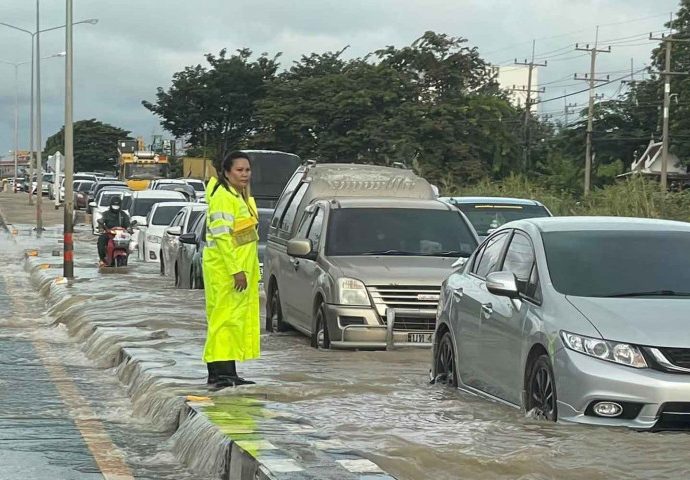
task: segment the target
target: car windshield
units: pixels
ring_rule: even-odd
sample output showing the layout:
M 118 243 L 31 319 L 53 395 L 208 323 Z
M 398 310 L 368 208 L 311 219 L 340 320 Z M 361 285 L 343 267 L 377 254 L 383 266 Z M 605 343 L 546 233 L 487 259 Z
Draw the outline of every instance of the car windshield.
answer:
M 77 191 L 82 192 L 88 192 L 91 188 L 93 186 L 94 182 L 88 181 L 80 181 L 82 182 L 75 182 L 75 187 L 73 188 Z
M 205 190 L 205 186 L 203 182 L 201 181 L 187 181 L 186 183 L 193 187 L 195 191 L 200 192 L 206 191 Z
M 579 231 L 547 232 L 542 234 L 550 276 L 555 289 L 562 294 L 587 297 L 662 296 L 677 296 L 690 295 L 690 232 L 666 231 L 639 231 L 604 230 L 600 231 Z
M 334 210 L 330 217 L 329 230 L 326 246 L 326 254 L 332 256 L 361 255 L 400 255 L 433 256 L 468 257 L 478 245 L 469 227 L 458 213 L 453 211 L 405 208 L 347 208 Z
M 165 177 L 168 172 L 168 164 L 164 163 L 127 163 L 125 166 L 125 172 L 124 174 L 126 179 L 151 179 Z
M 102 206 L 109 206 L 112 199 L 116 197 L 122 197 L 122 194 L 116 193 L 103 193 L 101 196 L 99 205 Z
M 494 230 L 506 223 L 517 220 L 529 218 L 545 217 L 550 216 L 545 207 L 536 205 L 514 205 L 483 203 L 452 203 L 466 215 L 480 236 L 488 236 Z
M 178 202 L 184 200 L 180 198 L 138 198 L 132 201 L 132 209 L 130 213 L 131 216 L 135 216 L 146 217 L 152 207 L 155 203 L 159 203 Z
M 159 205 L 156 209 L 153 215 L 151 222 L 152 225 L 169 225 L 172 220 L 177 213 L 184 207 L 180 205 L 172 205 L 168 206 L 164 205 Z

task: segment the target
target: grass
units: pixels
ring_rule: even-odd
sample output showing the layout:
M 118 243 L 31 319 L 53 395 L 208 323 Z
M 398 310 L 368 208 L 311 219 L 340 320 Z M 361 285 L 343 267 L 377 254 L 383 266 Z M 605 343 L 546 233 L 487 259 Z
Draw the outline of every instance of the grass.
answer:
M 603 188 L 594 189 L 587 198 L 578 198 L 567 192 L 559 192 L 521 176 L 511 176 L 501 181 L 495 182 L 485 181 L 469 186 L 456 186 L 448 189 L 448 195 L 477 196 L 502 196 L 534 199 L 543 203 L 556 215 L 594 215 L 669 219 L 690 222 L 690 189 L 684 192 L 663 194 L 659 189 L 658 183 L 639 177 L 634 177 Z

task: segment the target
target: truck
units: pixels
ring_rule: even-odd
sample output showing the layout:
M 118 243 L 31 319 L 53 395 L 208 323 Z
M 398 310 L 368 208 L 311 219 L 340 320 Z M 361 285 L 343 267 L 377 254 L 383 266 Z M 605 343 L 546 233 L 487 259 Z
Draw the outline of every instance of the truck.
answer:
M 148 188 L 151 181 L 156 179 L 167 178 L 169 171 L 169 161 L 167 156 L 146 149 L 142 137 L 135 140 L 127 139 L 118 141 L 118 175 L 119 179 L 127 183 L 130 189 L 135 190 L 143 190 Z
M 241 150 L 249 156 L 252 168 L 252 178 L 251 182 L 252 194 L 256 201 L 258 208 L 274 208 L 287 182 L 302 162 L 299 156 L 289 153 L 271 150 Z M 200 179 L 205 181 L 216 175 L 216 171 L 212 161 L 202 157 L 183 157 L 183 168 L 182 173 L 184 177 Z

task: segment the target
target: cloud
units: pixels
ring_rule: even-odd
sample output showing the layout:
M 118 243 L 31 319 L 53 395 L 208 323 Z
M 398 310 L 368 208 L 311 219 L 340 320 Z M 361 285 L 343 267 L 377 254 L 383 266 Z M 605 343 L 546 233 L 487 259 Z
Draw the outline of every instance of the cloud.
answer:
M 588 59 L 568 52 L 575 42 L 592 42 L 595 24 L 601 24 L 600 39 L 613 39 L 661 29 L 665 18 L 658 13 L 677 10 L 677 0 L 524 0 L 519 2 L 503 0 L 302 0 L 293 3 L 282 0 L 117 0 L 76 0 L 75 19 L 98 18 L 98 25 L 75 26 L 75 119 L 96 118 L 150 139 L 151 133 L 163 133 L 157 118 L 141 106 L 141 99 L 154 100 L 157 86 L 168 87 L 173 74 L 186 66 L 204 62 L 203 53 L 248 47 L 258 54 L 283 52 L 280 63 L 287 68 L 303 54 L 340 49 L 349 44 L 346 56 L 361 56 L 387 45 L 407 45 L 428 29 L 468 38 L 489 61 L 510 63 L 514 57 L 524 58 L 531 53 L 531 39 L 537 37 L 537 53 L 561 48 L 540 73 L 540 82 L 550 82 L 588 69 Z M 64 109 L 64 63 L 61 58 L 42 61 L 43 141 L 63 125 Z M 0 67 L 0 154 L 13 148 L 14 77 L 12 66 Z M 614 71 L 629 68 L 631 56 L 638 66 L 647 61 L 652 45 L 636 45 L 614 45 L 614 53 L 600 56 L 599 65 L 601 71 Z M 2 21 L 32 30 L 35 26 L 35 2 L 26 0 L 3 0 Z M 0 41 L 4 47 L 0 59 L 14 62 L 28 59 L 31 51 L 28 35 L 0 27 Z M 20 69 L 20 148 L 28 147 L 28 125 L 29 71 L 26 65 Z M 44 0 L 41 5 L 41 28 L 61 25 L 65 22 L 64 2 Z M 64 30 L 42 34 L 41 53 L 47 55 L 64 50 Z M 564 81 L 549 88 L 543 97 L 561 95 L 564 88 L 571 91 L 577 88 Z M 605 91 L 613 95 L 618 84 Z

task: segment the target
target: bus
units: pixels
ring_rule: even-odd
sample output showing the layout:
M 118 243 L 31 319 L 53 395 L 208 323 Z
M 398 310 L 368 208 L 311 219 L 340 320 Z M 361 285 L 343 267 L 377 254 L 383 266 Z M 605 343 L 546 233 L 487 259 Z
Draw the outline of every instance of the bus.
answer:
M 128 187 L 133 190 L 143 190 L 148 188 L 151 181 L 162 178 L 167 178 L 169 173 L 169 162 L 167 156 L 144 150 L 143 139 L 136 140 L 122 140 L 118 141 L 118 151 L 119 155 L 118 164 L 118 175 L 119 179 L 127 183 Z

